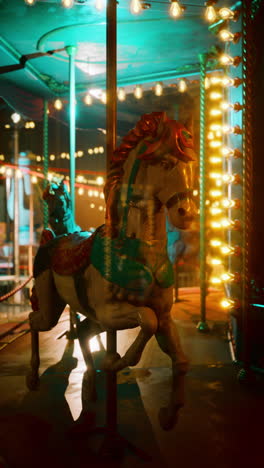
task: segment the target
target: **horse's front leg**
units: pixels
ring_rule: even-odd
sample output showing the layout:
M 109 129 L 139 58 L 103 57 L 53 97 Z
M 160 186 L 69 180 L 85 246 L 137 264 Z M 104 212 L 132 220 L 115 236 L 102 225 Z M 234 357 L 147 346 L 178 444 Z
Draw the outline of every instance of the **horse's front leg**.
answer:
M 29 390 L 37 390 L 39 385 L 39 367 L 40 363 L 39 348 L 39 335 L 37 331 L 33 330 L 31 330 L 31 362 L 30 360 L 31 369 L 29 373 L 27 374 L 26 379 L 26 383 Z
M 164 430 L 171 430 L 177 422 L 179 409 L 184 405 L 184 392 L 185 374 L 187 373 L 189 366 L 188 360 L 183 351 L 176 326 L 171 317 L 169 311 L 162 315 L 159 319 L 158 329 L 156 334 L 156 338 L 160 347 L 165 353 L 169 355 L 172 361 L 172 386 L 168 406 L 160 409 L 159 416 L 160 424 Z

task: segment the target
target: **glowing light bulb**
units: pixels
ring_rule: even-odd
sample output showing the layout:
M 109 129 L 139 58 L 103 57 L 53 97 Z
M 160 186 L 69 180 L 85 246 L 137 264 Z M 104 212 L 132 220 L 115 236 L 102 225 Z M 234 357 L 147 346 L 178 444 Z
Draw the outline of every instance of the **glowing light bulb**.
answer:
M 132 14 L 139 14 L 142 10 L 142 5 L 140 0 L 131 0 L 130 6 L 130 10 Z
M 242 129 L 237 125 L 236 125 L 233 127 L 228 125 L 224 125 L 223 128 L 223 133 L 226 134 L 232 134 L 230 133 L 237 134 L 242 134 Z
M 221 19 L 226 20 L 230 19 L 235 20 L 237 20 L 239 15 L 239 11 L 238 10 L 234 10 L 234 11 L 226 7 L 224 7 L 220 9 L 218 13 Z
M 84 98 L 84 103 L 89 106 L 92 105 L 93 101 L 91 95 L 88 93 L 87 93 Z
M 179 81 L 178 88 L 179 92 L 183 93 L 184 92 L 188 89 L 187 88 L 186 80 L 182 79 Z
M 94 190 L 93 194 L 96 198 L 99 197 L 99 191 L 95 190 Z
M 61 110 L 63 107 L 62 101 L 60 99 L 56 99 L 54 102 L 54 106 L 56 110 Z
M 84 190 L 81 186 L 78 190 L 78 194 L 81 195 L 85 194 L 84 193 Z
M 241 33 L 237 32 L 238 33 L 233 33 L 229 30 L 221 29 L 218 35 L 220 39 L 221 40 L 225 42 L 230 42 L 237 43 L 241 37 Z
M 94 154 L 98 154 L 99 153 L 99 149 L 100 148 L 96 147 L 94 149 Z
M 210 80 L 211 84 L 217 84 L 221 83 L 222 78 L 218 76 L 212 76 Z
M 221 158 L 216 156 L 213 156 L 209 158 L 209 162 L 213 164 L 218 164 L 222 163 L 222 159 Z
M 209 98 L 212 100 L 218 100 L 222 98 L 222 94 L 218 92 L 212 92 L 209 94 Z
M 205 89 L 208 89 L 210 86 L 210 79 L 207 77 L 205 77 L 204 85 Z
M 231 299 L 223 299 L 220 304 L 221 304 L 221 306 L 225 309 L 230 309 L 235 306 L 235 301 Z
M 213 131 L 217 131 L 222 129 L 222 126 L 219 124 L 214 124 L 216 123 L 212 124 L 211 124 L 209 128 Z
M 17 113 L 13 113 L 11 116 L 11 118 L 14 124 L 15 124 L 19 123 L 21 119 L 21 115 Z
M 104 178 L 100 176 L 99 175 L 96 179 L 96 183 L 99 185 L 103 185 L 104 183 Z
M 210 210 L 210 213 L 214 216 L 216 216 L 222 213 L 222 210 L 221 209 L 216 207 L 212 207 Z
M 99 206 L 99 211 L 103 211 L 103 206 Z
M 212 239 L 210 242 L 210 245 L 213 247 L 220 247 L 222 243 L 220 240 L 216 239 Z
M 223 143 L 219 140 L 213 140 L 209 142 L 209 146 L 212 148 L 219 148 L 222 144 Z
M 134 96 L 138 99 L 141 99 L 143 94 L 143 90 L 141 85 L 137 85 L 135 88 L 134 92 Z
M 119 88 L 117 92 L 117 96 L 119 100 L 119 101 L 123 102 L 121 101 L 125 101 L 126 97 L 126 94 L 124 88 Z
M 222 196 L 222 192 L 219 190 L 210 190 L 209 193 L 211 197 L 216 198 L 220 197 Z
M 55 155 L 53 154 L 50 155 L 50 160 L 55 160 Z
M 103 199 L 104 199 L 104 193 L 102 191 L 100 194 L 100 198 Z
M 210 113 L 210 115 L 214 117 L 214 116 L 216 117 L 222 115 L 222 110 L 220 109 L 211 109 L 209 113 Z
M 64 8 L 72 8 L 74 4 L 74 0 L 62 0 L 62 4 Z
M 183 11 L 183 9 L 179 2 L 180 1 L 175 0 L 171 0 L 171 4 L 169 9 L 169 13 L 172 18 L 178 18 L 182 15 Z
M 221 223 L 216 221 L 212 221 L 210 224 L 213 229 L 221 229 L 222 227 Z
M 230 109 L 235 111 L 235 112 L 239 111 L 243 109 L 243 106 L 238 102 L 234 103 L 226 102 L 228 101 L 223 101 L 221 104 L 221 108 L 226 111 L 226 110 L 230 110 Z
M 205 13 L 205 18 L 209 23 L 213 23 L 216 20 L 217 16 L 214 6 L 209 4 L 209 5 L 206 6 Z
M 105 0 L 96 0 L 95 3 L 95 7 L 98 11 L 102 11 L 105 7 Z
M 157 82 L 155 86 L 154 91 L 156 96 L 161 96 L 163 93 L 163 86 L 161 82 Z
M 103 154 L 104 152 L 104 148 L 105 147 L 101 146 L 99 148 L 99 153 Z
M 88 190 L 87 194 L 88 194 L 89 197 L 92 197 L 93 195 L 93 191 L 92 190 Z
M 31 178 L 31 182 L 34 184 L 36 184 L 38 180 L 37 181 L 37 177 L 33 175 Z
M 222 263 L 221 259 L 217 258 L 212 258 L 210 262 L 212 265 L 221 265 Z
M 95 204 L 93 203 L 91 203 L 90 206 L 90 208 L 93 208 L 91 209 L 95 208 Z
M 36 0 L 25 0 L 25 2 L 26 4 L 31 6 L 35 4 Z
M 220 250 L 223 255 L 229 255 L 233 253 L 234 253 L 234 248 L 230 246 L 226 245 L 223 246 L 222 247 L 221 245 Z
M 238 56 L 232 57 L 226 54 L 222 54 L 219 58 L 220 63 L 225 66 L 229 66 L 233 65 L 234 66 L 238 66 L 241 61 L 241 57 Z
M 209 175 L 210 178 L 214 179 L 218 179 L 222 177 L 222 174 L 217 172 L 210 172 Z
M 216 277 L 212 277 L 211 279 L 210 277 L 210 283 L 213 284 L 221 284 L 221 282 L 222 282 L 220 278 Z

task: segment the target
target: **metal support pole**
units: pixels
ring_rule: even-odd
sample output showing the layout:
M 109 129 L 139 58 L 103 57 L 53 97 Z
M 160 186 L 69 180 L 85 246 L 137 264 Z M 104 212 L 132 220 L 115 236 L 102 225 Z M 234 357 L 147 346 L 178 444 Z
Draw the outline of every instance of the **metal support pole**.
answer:
M 207 54 L 199 54 L 200 66 L 200 310 L 201 316 L 200 321 L 197 325 L 197 329 L 202 332 L 208 331 L 209 329 L 206 319 L 206 235 L 205 224 L 206 218 L 205 211 L 206 207 L 205 202 L 205 183 L 206 177 L 205 144 L 205 82 L 206 72 Z
M 45 99 L 44 103 L 43 114 L 43 166 L 44 176 L 43 189 L 45 189 L 48 183 L 48 170 L 49 164 L 48 143 L 48 103 Z M 48 210 L 48 206 L 45 200 L 43 200 L 43 222 L 44 228 L 45 230 L 48 226 L 48 216 L 49 218 Z
M 69 56 L 69 81 L 70 89 L 69 96 L 70 116 L 69 120 L 70 138 L 70 190 L 72 206 L 72 213 L 74 221 L 75 219 L 75 161 L 76 139 L 76 124 L 75 93 L 75 62 L 76 46 L 67 46 L 66 51 Z
M 117 119 L 116 114 L 117 104 L 117 91 L 116 93 L 117 80 L 116 76 L 117 70 L 117 25 L 116 0 L 108 0 L 107 5 L 107 26 L 106 37 L 107 51 L 107 63 L 106 90 L 107 96 L 106 119 L 106 128 L 107 132 L 106 137 L 107 161 L 107 171 L 109 171 L 111 159 L 116 146 L 116 123 Z M 114 433 L 117 429 L 117 380 L 115 372 L 107 372 L 107 390 L 106 413 L 106 423 L 109 430 Z M 114 354 L 116 353 L 116 331 L 107 331 L 107 353 Z
M 14 267 L 15 283 L 19 282 L 20 273 L 19 254 L 19 186 L 18 188 L 19 181 L 17 171 L 18 166 L 19 146 L 19 130 L 15 124 L 14 131 L 14 162 L 15 166 L 14 179 L 14 240 L 13 238 L 14 244 Z M 17 295 L 15 298 L 19 296 Z

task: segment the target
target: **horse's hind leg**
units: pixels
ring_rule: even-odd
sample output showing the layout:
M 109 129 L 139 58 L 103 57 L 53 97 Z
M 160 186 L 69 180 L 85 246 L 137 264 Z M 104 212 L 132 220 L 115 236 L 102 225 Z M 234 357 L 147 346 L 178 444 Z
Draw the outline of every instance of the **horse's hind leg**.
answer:
M 189 363 L 183 351 L 176 326 L 168 312 L 164 317 L 160 318 L 159 323 L 158 330 L 156 334 L 156 338 L 160 347 L 165 353 L 169 355 L 172 361 L 172 388 L 169 403 L 167 407 L 161 409 L 159 415 L 160 423 L 164 430 L 168 430 L 174 427 L 174 426 L 177 421 L 179 409 L 184 405 L 184 387 L 185 375 L 187 372 L 189 367 Z

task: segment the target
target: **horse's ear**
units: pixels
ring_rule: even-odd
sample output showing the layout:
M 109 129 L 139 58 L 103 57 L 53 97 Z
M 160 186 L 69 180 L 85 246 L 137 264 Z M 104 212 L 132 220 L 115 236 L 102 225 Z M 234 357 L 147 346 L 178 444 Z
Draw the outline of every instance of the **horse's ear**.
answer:
M 193 116 L 189 116 L 184 123 L 185 128 L 193 135 Z

